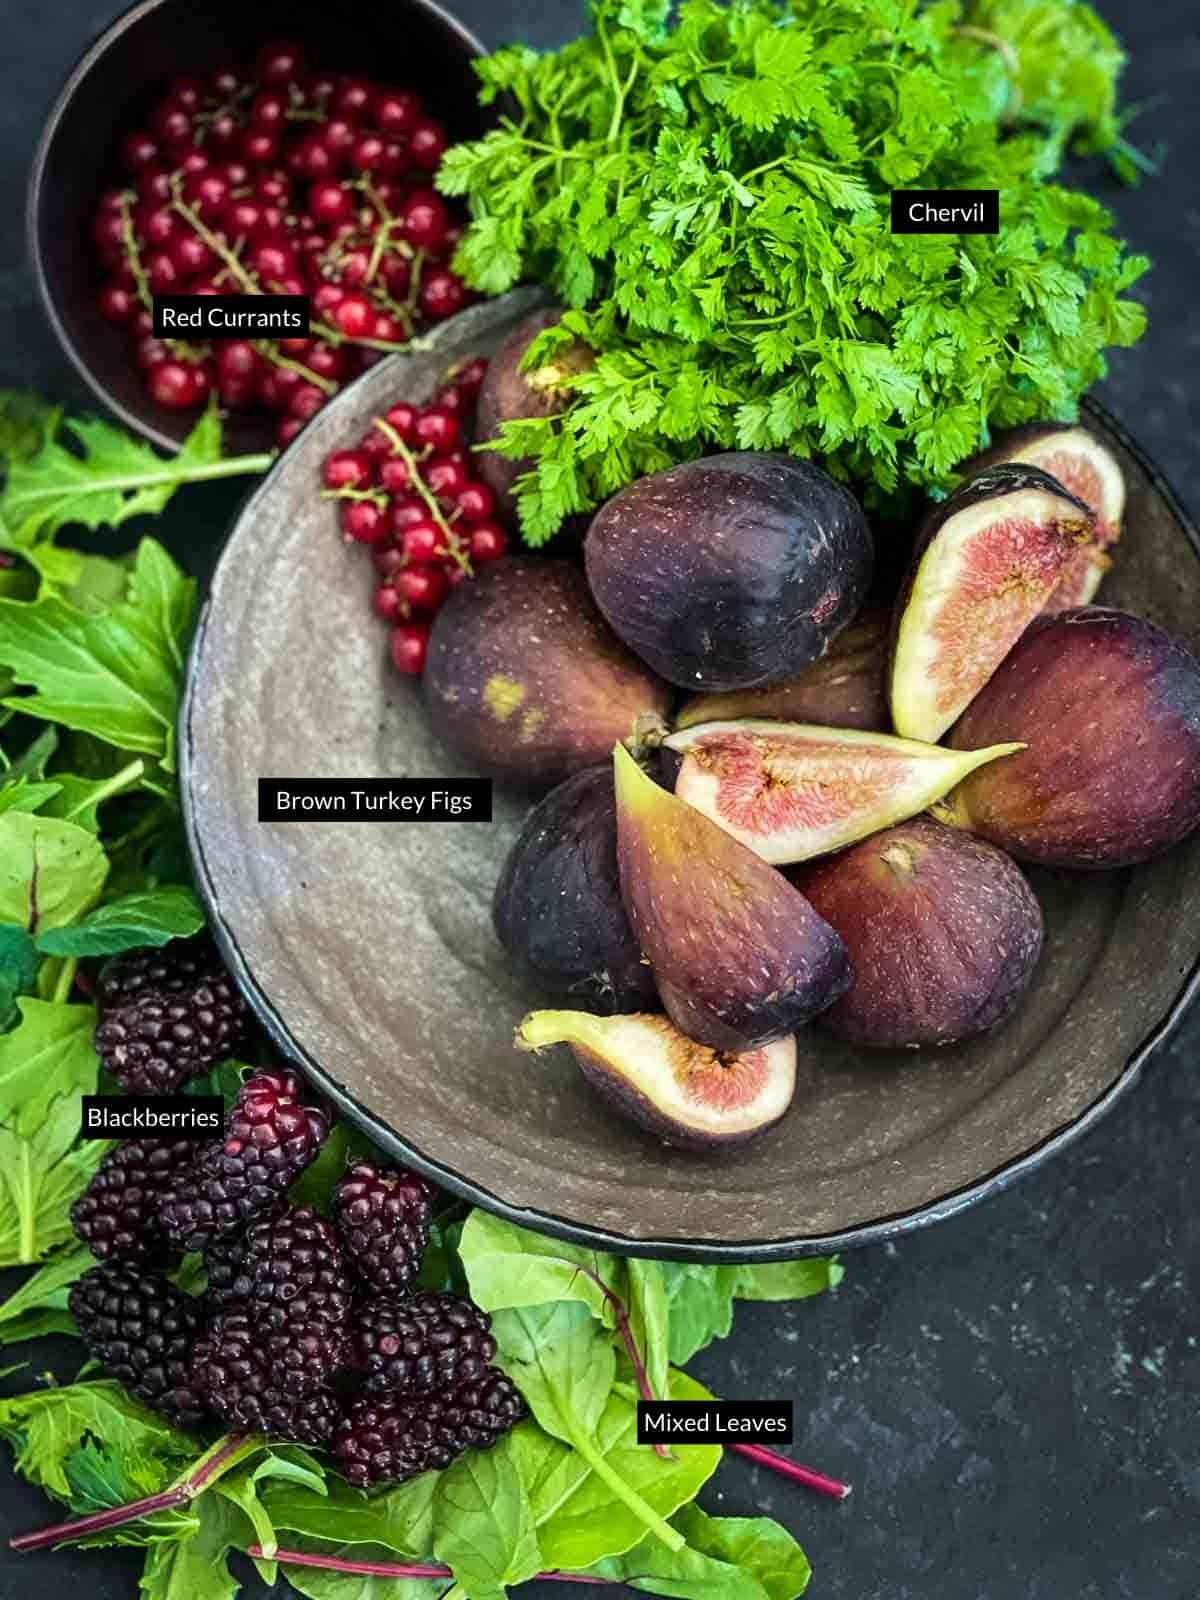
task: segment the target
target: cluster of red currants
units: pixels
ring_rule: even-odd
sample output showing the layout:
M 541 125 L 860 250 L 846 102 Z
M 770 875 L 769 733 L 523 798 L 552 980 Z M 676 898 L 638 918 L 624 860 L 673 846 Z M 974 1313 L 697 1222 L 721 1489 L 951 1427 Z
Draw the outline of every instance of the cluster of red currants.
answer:
M 313 71 L 299 46 L 284 41 L 263 49 L 251 74 L 232 67 L 198 78 L 176 77 L 144 129 L 126 136 L 119 155 L 131 183 L 102 194 L 92 233 L 107 279 L 98 298 L 102 316 L 127 328 L 147 390 L 158 404 L 176 411 L 201 405 L 214 389 L 229 409 L 261 407 L 280 414 L 279 443 L 286 444 L 342 383 L 426 325 L 452 315 L 466 305 L 470 294 L 448 263 L 463 230 L 430 184 L 446 147 L 446 134 L 412 91 L 379 86 L 363 77 Z M 156 339 L 151 328 L 152 297 L 177 293 L 207 295 L 270 293 L 310 295 L 312 338 L 203 342 Z
M 352 448 L 335 451 L 324 460 L 321 474 L 326 496 L 339 500 L 343 538 L 368 546 L 379 580 L 372 599 L 374 613 L 390 627 L 390 655 L 398 672 L 418 676 L 424 668 L 432 618 L 453 587 L 472 576 L 476 568 L 506 554 L 508 538 L 496 515 L 496 499 L 489 485 L 473 476 L 465 436 L 488 365 L 478 357 L 453 368 L 432 401 L 422 408 L 402 401 L 385 412 Z

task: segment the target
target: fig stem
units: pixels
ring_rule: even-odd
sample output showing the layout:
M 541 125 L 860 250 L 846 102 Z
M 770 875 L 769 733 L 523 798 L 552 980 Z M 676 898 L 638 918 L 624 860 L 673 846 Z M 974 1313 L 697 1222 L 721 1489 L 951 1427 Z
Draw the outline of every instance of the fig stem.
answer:
M 802 1484 L 816 1492 L 843 1501 L 852 1491 L 852 1486 L 795 1462 L 764 1446 L 746 1443 L 734 1443 L 727 1447 L 768 1469 Z
M 434 1563 L 395 1563 L 352 1560 L 334 1556 L 281 1549 L 269 1553 L 259 1542 L 247 1546 L 245 1553 L 253 1559 L 275 1560 L 285 1565 L 304 1566 L 346 1574 L 395 1578 L 454 1578 L 450 1567 Z M 534 1574 L 536 1580 L 611 1586 L 616 1581 L 586 1574 L 551 1570 Z
M 9 1546 L 15 1551 L 26 1552 L 72 1542 L 139 1520 L 157 1513 L 186 1505 L 239 1460 L 261 1448 L 262 1440 L 230 1434 L 219 1441 L 176 1482 L 160 1492 L 125 1504 L 64 1521 L 10 1539 Z

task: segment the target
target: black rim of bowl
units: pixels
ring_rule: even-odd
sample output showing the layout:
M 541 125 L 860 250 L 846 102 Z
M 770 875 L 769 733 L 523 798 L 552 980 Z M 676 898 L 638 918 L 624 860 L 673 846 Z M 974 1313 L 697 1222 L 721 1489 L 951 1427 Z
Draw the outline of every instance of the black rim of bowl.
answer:
M 458 1170 L 426 1156 L 417 1145 L 395 1131 L 326 1071 L 292 1036 L 282 1016 L 252 976 L 245 957 L 223 919 L 204 856 L 191 799 L 191 710 L 211 601 L 204 602 L 190 651 L 179 725 L 179 765 L 184 823 L 197 884 L 221 953 L 271 1040 L 285 1057 L 299 1065 L 329 1100 L 393 1159 L 410 1166 L 458 1196 L 510 1222 L 584 1246 L 633 1256 L 714 1264 L 761 1263 L 821 1255 L 884 1242 L 948 1218 L 1009 1187 L 1089 1132 L 1138 1081 L 1151 1056 L 1169 1039 L 1200 990 L 1200 953 L 1163 1018 L 1147 1035 L 1112 1084 L 1081 1113 L 1030 1150 L 955 1191 L 923 1205 L 834 1233 L 723 1243 L 679 1237 L 636 1238 L 572 1220 L 538 1208 L 514 1206 Z M 1195 553 L 1200 558 L 1200 531 L 1165 478 L 1121 425 L 1100 403 L 1085 397 L 1083 407 L 1113 435 L 1136 462 L 1173 513 Z M 251 492 L 239 513 L 239 521 L 249 513 L 262 485 Z
M 122 423 L 168 454 L 178 453 L 183 443 L 117 400 L 93 370 L 68 331 L 52 295 L 43 261 L 38 216 L 49 153 L 63 118 L 78 87 L 125 32 L 149 14 L 165 6 L 171 0 L 140 0 L 114 20 L 77 60 L 52 103 L 38 140 L 26 189 L 25 224 L 27 254 L 41 303 L 61 349 L 94 395 Z M 483 43 L 456 17 L 435 0 L 411 0 L 461 42 L 470 56 L 481 57 L 486 53 Z

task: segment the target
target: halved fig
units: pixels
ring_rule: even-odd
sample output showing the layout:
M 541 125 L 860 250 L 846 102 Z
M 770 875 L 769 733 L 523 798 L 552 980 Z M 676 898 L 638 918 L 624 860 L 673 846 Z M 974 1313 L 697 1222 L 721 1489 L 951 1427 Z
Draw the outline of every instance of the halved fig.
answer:
M 850 973 L 842 941 L 783 876 L 704 815 L 655 783 L 620 745 L 614 751 L 618 824 L 618 859 L 623 900 L 640 947 L 649 960 L 665 1010 L 688 1037 L 719 1050 L 745 1050 L 785 1036 L 830 1004 L 849 985 Z
M 915 558 L 901 598 L 893 647 L 889 694 L 894 729 L 903 736 L 935 743 L 964 710 L 1046 602 L 1077 549 L 1092 538 L 1095 518 L 1087 506 L 1037 467 L 1002 464 L 983 471 L 930 513 L 917 537 Z
M 591 599 L 581 571 L 569 562 L 514 557 L 493 563 L 453 591 L 434 621 L 422 687 L 434 733 L 477 772 L 521 782 L 551 784 L 571 773 L 608 759 L 614 740 L 634 739 L 661 725 L 671 699 L 670 691 L 611 633 Z
M 1080 425 L 1041 423 L 1014 430 L 998 438 L 993 447 L 964 464 L 960 470 L 969 476 L 987 466 L 1003 462 L 1031 464 L 1048 473 L 1092 510 L 1096 519 L 1092 541 L 1081 545 L 1071 558 L 1042 609 L 1048 613 L 1090 603 L 1111 563 L 1110 549 L 1120 539 L 1126 496 L 1125 478 L 1116 457 L 1093 433 Z
M 961 747 L 999 732 L 1022 739 L 1027 747 L 1009 761 L 970 775 L 939 808 L 938 814 L 1006 849 L 1019 859 L 1058 866 L 1097 869 L 1131 865 L 1159 855 L 1200 825 L 1200 660 L 1150 621 L 1116 609 L 1086 606 L 1039 619 L 1027 630 L 954 730 L 952 742 Z
M 1022 749 L 1021 744 L 1005 743 L 966 753 L 877 733 L 793 723 L 744 720 L 710 723 L 674 733 L 664 743 L 683 758 L 674 786 L 676 796 L 702 812 L 768 862 L 797 862 L 834 851 L 926 809 L 979 766 Z
M 675 1147 L 710 1151 L 741 1144 L 765 1132 L 783 1116 L 792 1101 L 796 1075 L 796 1042 L 791 1036 L 740 1053 L 722 1052 L 688 1039 L 665 1016 L 640 1014 L 602 1017 L 579 1011 L 546 1010 L 527 1014 L 515 1033 L 515 1042 L 522 1050 L 537 1051 L 557 1043 L 569 1044 L 581 1070 L 593 1087 L 620 1112 Z
M 766 686 L 697 696 L 687 700 L 675 720 L 678 729 L 714 721 L 753 718 L 811 723 L 834 727 L 884 731 L 891 727 L 887 701 L 887 666 L 889 650 L 889 619 L 882 612 L 859 618 L 833 640 L 826 654 L 789 679 Z
M 571 1003 L 604 1012 L 634 1012 L 655 1005 L 656 991 L 650 968 L 643 959 L 622 904 L 617 862 L 615 794 L 610 762 L 571 776 L 532 808 L 506 859 L 493 898 L 493 922 L 498 937 L 518 966 L 532 975 L 551 994 L 573 997 Z
M 855 977 L 848 991 L 821 1017 L 821 1026 L 855 1044 L 891 1048 L 942 1045 L 963 1041 L 992 1030 L 1010 1016 L 1030 981 L 1042 946 L 1042 918 L 1037 899 L 1019 868 L 999 849 L 927 818 L 916 818 L 861 842 L 833 859 L 810 866 L 796 878 L 817 909 L 839 930 L 851 953 Z

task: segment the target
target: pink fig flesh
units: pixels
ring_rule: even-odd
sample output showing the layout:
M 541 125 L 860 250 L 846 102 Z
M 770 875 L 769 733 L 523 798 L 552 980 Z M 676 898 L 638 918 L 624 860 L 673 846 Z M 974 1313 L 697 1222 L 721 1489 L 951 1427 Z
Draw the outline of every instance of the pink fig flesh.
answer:
M 935 743 L 957 719 L 1045 603 L 1076 549 L 1090 538 L 1095 519 L 1090 510 L 1037 467 L 1000 464 L 979 474 L 929 515 L 918 537 L 916 554 L 899 609 L 893 649 L 889 692 L 894 727 L 904 737 Z
M 1149 621 L 1115 609 L 1088 606 L 1039 619 L 1024 635 L 955 728 L 951 742 L 961 749 L 998 730 L 1028 746 L 1009 760 L 970 775 L 946 802 L 946 818 L 1003 847 L 1019 859 L 1067 867 L 1114 868 L 1147 860 L 1168 849 L 1200 824 L 1200 662 L 1176 641 Z
M 834 639 L 825 655 L 802 669 L 796 676 L 768 686 L 697 696 L 687 700 L 675 720 L 680 730 L 701 723 L 746 718 L 799 722 L 870 731 L 887 731 L 890 727 L 886 685 L 889 648 L 889 620 L 884 614 L 862 617 Z
M 876 733 L 799 724 L 750 720 L 704 724 L 671 735 L 665 745 L 684 757 L 674 785 L 676 795 L 705 814 L 769 862 L 800 862 L 833 851 L 930 807 L 980 764 L 1014 753 L 1020 745 L 1006 744 L 962 754 L 938 746 Z
M 1042 921 L 1037 899 L 1018 867 L 999 849 L 927 818 L 918 818 L 867 839 L 828 861 L 810 866 L 796 878 L 814 905 L 840 932 L 850 953 L 855 978 L 848 990 L 821 1018 L 821 1025 L 854 1044 L 895 1048 L 952 1044 L 989 1032 L 1010 1016 L 1030 981 L 1042 946 Z
M 994 447 L 960 469 L 968 476 L 986 466 L 1000 462 L 1027 463 L 1047 472 L 1093 511 L 1096 518 L 1093 537 L 1074 552 L 1042 609 L 1048 614 L 1090 603 L 1111 563 L 1111 548 L 1120 539 L 1127 490 L 1119 461 L 1095 434 L 1082 426 L 1048 423 L 1017 429 L 998 439 Z
M 792 1101 L 796 1076 L 796 1042 L 789 1036 L 742 1053 L 720 1052 L 685 1037 L 666 1016 L 642 1014 L 602 1017 L 575 1011 L 538 1011 L 526 1016 L 514 1038 L 518 1048 L 537 1051 L 556 1043 L 567 1043 L 586 1079 L 616 1110 L 673 1146 L 708 1151 L 738 1146 L 764 1133 L 781 1118 Z
M 685 1036 L 716 1049 L 742 1051 L 790 1034 L 833 1001 L 850 980 L 843 942 L 783 876 L 706 817 L 653 782 L 621 746 L 614 751 L 618 823 L 618 859 L 623 900 L 640 947 L 649 960 L 664 1007 Z

